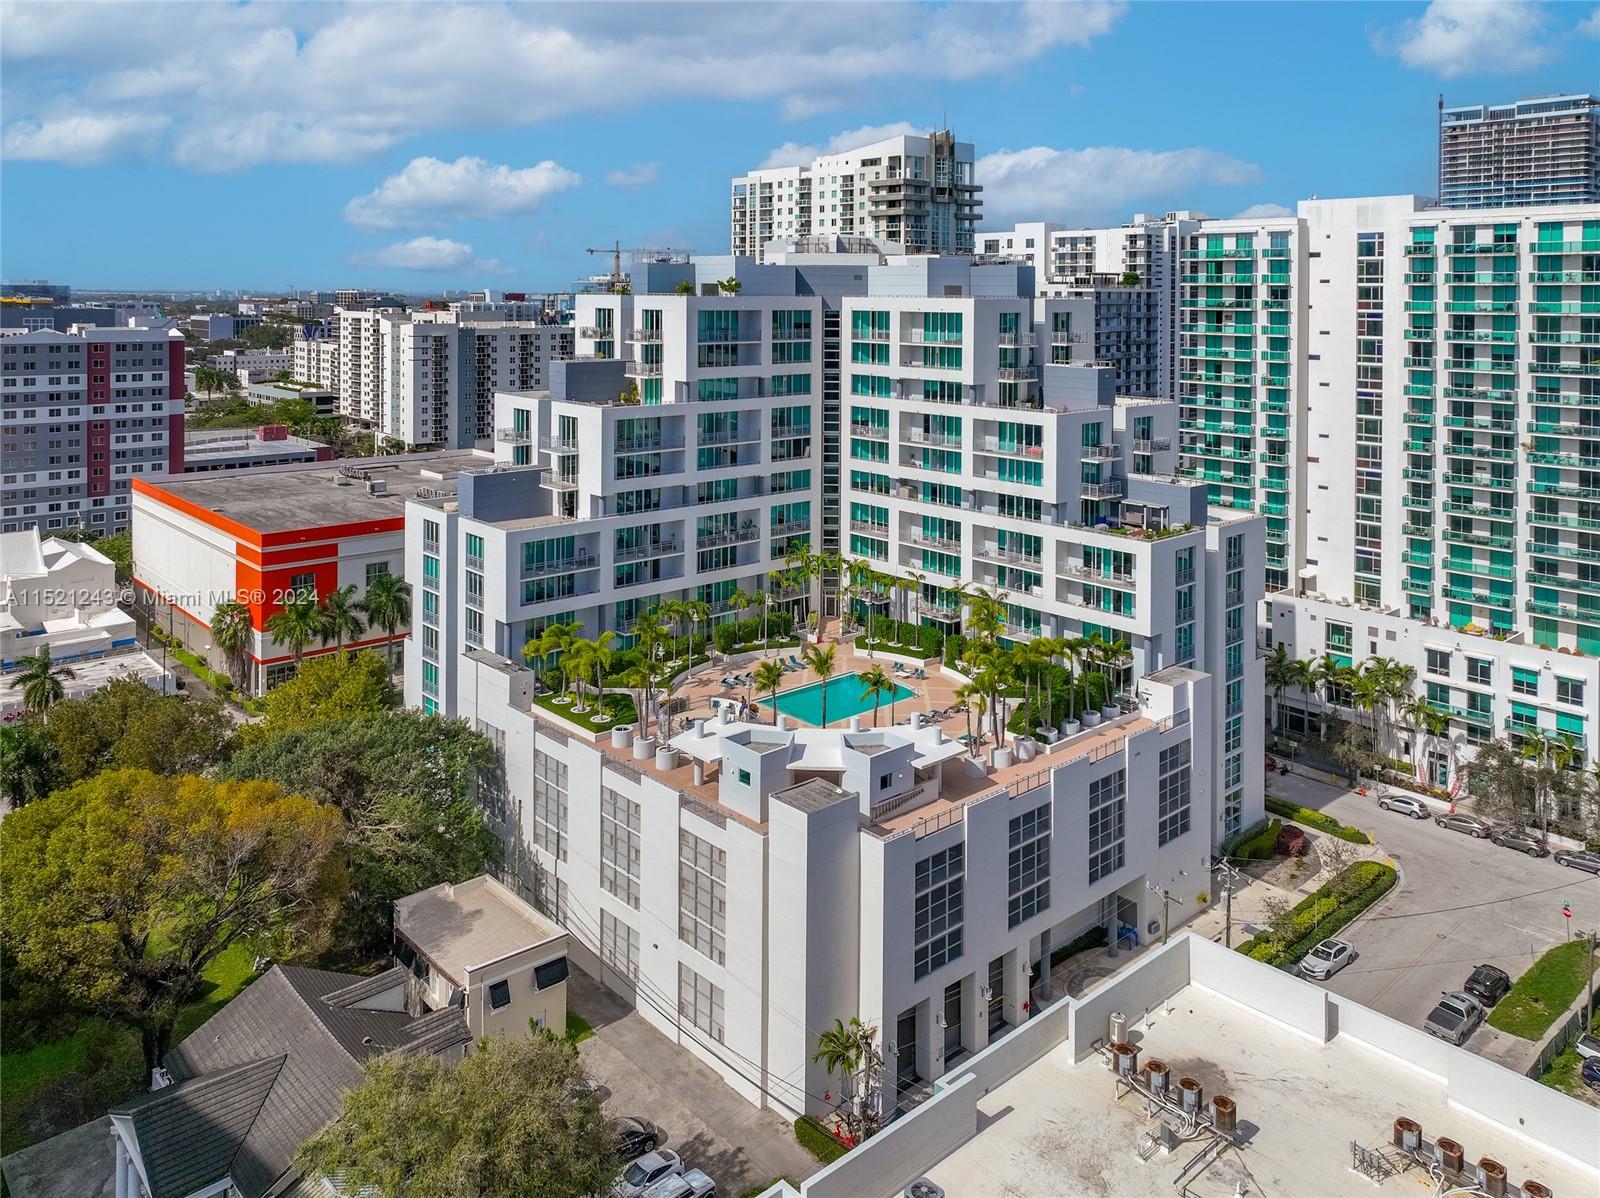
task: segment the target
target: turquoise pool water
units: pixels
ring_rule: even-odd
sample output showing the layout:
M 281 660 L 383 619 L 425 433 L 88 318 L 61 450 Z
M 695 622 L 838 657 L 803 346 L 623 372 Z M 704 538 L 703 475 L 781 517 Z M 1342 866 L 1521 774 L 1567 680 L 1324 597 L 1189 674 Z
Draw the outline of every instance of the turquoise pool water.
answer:
M 821 726 L 822 720 L 823 693 L 826 688 L 827 718 L 831 725 L 855 715 L 872 712 L 873 697 L 863 698 L 863 686 L 860 675 L 852 673 L 833 677 L 825 683 L 815 683 L 796 689 L 778 692 L 776 706 L 779 712 L 809 724 Z M 896 682 L 894 698 L 902 700 L 912 697 L 916 692 Z M 892 701 L 888 694 L 880 699 L 880 715 L 885 715 Z

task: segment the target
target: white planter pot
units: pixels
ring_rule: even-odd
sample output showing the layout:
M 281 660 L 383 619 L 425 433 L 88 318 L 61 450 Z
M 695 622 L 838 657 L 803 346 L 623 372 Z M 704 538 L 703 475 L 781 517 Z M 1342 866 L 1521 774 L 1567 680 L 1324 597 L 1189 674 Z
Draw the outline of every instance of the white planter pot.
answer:
M 654 736 L 641 736 L 634 740 L 632 745 L 634 758 L 640 760 L 648 760 L 656 753 L 656 740 Z
M 1075 720 L 1063 720 L 1059 727 L 1061 732 L 1064 737 L 1069 737 L 1077 734 L 1080 730 L 1081 726 L 1079 722 Z
M 1082 722 L 1084 729 L 1096 727 L 1100 722 L 1101 718 L 1099 711 L 1087 711 L 1083 713 Z
M 610 729 L 611 743 L 613 747 L 626 748 L 631 746 L 633 737 L 633 728 L 630 724 Z
M 1102 718 L 1108 720 L 1117 718 L 1121 713 L 1121 708 L 1114 704 L 1107 704 L 1100 709 L 1100 714 Z
M 662 746 L 655 751 L 655 764 L 658 769 L 665 770 L 675 769 L 678 763 L 678 754 L 676 749 L 669 746 Z
M 993 764 L 996 770 L 1007 768 L 1014 763 L 1014 750 L 1010 747 L 996 748 L 993 752 Z

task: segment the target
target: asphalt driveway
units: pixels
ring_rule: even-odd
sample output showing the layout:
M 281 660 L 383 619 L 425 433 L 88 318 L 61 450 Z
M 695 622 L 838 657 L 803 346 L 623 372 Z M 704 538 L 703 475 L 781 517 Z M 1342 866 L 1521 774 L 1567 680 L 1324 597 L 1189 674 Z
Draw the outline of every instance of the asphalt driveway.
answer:
M 1294 775 L 1271 778 L 1271 791 L 1290 801 L 1319 810 L 1371 833 L 1400 870 L 1400 885 L 1370 913 L 1341 933 L 1361 956 L 1328 983 L 1329 988 L 1408 1024 L 1419 1026 L 1443 990 L 1459 989 L 1476 964 L 1494 964 L 1516 978 L 1545 951 L 1568 937 L 1562 904 L 1572 904 L 1572 935 L 1600 925 L 1600 877 L 1556 865 L 1550 858 L 1536 859 L 1435 825 L 1378 809 L 1373 795 L 1363 796 Z M 1520 1043 L 1495 1045 L 1496 1040 L 1514 1040 L 1484 1027 L 1468 1045 L 1511 1066 Z

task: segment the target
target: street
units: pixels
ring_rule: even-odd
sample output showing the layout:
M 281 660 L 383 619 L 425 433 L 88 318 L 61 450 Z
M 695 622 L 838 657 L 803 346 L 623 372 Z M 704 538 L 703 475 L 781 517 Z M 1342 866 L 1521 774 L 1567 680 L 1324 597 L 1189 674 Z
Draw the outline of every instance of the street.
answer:
M 1372 834 L 1401 872 L 1398 888 L 1341 935 L 1361 955 L 1327 984 L 1330 989 L 1413 1026 L 1420 1024 L 1443 990 L 1459 989 L 1475 965 L 1496 964 L 1515 979 L 1544 951 L 1568 937 L 1561 906 L 1571 903 L 1573 934 L 1600 924 L 1600 877 L 1553 864 L 1550 858 L 1537 859 L 1422 821 L 1378 809 L 1372 793 L 1364 797 L 1295 775 L 1271 779 L 1271 791 L 1282 798 L 1326 813 Z M 1480 1028 L 1469 1043 L 1475 1048 L 1499 1034 Z

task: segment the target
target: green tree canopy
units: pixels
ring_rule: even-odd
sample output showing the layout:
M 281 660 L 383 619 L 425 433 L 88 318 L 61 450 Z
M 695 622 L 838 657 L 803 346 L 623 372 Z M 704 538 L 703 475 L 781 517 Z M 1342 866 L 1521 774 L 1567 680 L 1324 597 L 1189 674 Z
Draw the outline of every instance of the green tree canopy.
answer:
M 41 722 L 29 719 L 6 724 L 0 727 L 0 795 L 15 808 L 46 796 L 55 786 L 59 776 L 59 754 L 49 728 Z
M 431 1056 L 378 1056 L 368 1063 L 364 1082 L 345 1095 L 341 1116 L 303 1146 L 298 1161 L 309 1171 L 339 1178 L 343 1190 L 420 1198 L 562 1198 L 605 1192 L 618 1168 L 613 1131 L 573 1045 L 544 1033 L 520 1038 L 485 1039 L 455 1068 Z
M 66 1003 L 123 1021 L 140 1032 L 146 1065 L 153 1068 L 167 1051 L 180 1007 L 198 995 L 205 965 L 237 941 L 284 958 L 322 944 L 347 887 L 338 811 L 261 782 L 219 782 L 197 776 L 163 777 L 141 769 L 108 771 L 15 811 L 0 824 L 0 927 L 20 969 L 57 987 Z
M 231 750 L 235 727 L 220 703 L 162 694 L 133 679 L 118 679 L 95 693 L 62 702 L 51 710 L 47 731 L 58 751 L 58 785 L 70 784 L 109 768 L 137 768 L 159 773 L 199 772 L 222 760 Z
M 252 735 L 270 735 L 327 721 L 380 713 L 400 705 L 400 695 L 391 682 L 385 661 L 375 651 L 366 650 L 355 653 L 324 654 L 304 661 L 295 675 L 267 694 L 265 723 L 252 730 Z
M 490 742 L 462 721 L 424 715 L 414 710 L 391 711 L 307 724 L 247 743 L 219 772 L 228 779 L 268 779 L 287 790 L 339 807 L 348 824 L 352 896 L 345 920 L 345 934 L 361 945 L 380 943 L 388 937 L 391 904 L 396 899 L 444 881 L 462 881 L 482 873 L 498 856 L 499 842 L 475 803 L 474 786 L 480 771 L 495 769 L 496 755 Z

